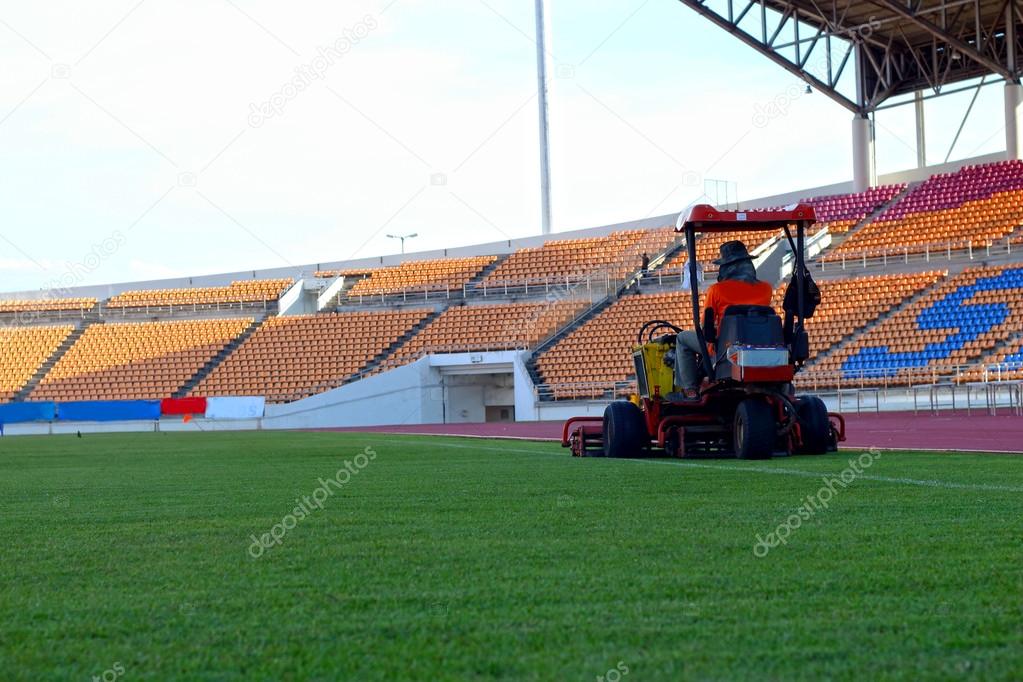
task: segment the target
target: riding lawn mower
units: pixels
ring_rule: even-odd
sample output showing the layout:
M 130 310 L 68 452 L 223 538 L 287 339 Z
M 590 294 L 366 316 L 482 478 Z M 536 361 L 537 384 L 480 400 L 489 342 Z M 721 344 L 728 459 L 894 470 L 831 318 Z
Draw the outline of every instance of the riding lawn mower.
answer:
M 804 321 L 812 316 L 821 296 L 806 267 L 804 253 L 806 229 L 816 221 L 813 206 L 802 204 L 782 210 L 722 211 L 708 205 L 696 205 L 680 217 L 675 230 L 685 232 L 694 328 L 699 342 L 701 367 L 704 379 L 696 399 L 680 397 L 673 366 L 677 334 L 684 330 L 665 320 L 653 320 L 641 326 L 633 352 L 638 392 L 627 400 L 616 400 L 608 405 L 603 416 L 572 417 L 564 425 L 562 443 L 576 456 L 634 457 L 664 455 L 671 457 L 732 456 L 744 459 L 765 459 L 776 455 L 825 453 L 836 450 L 838 443 L 845 440 L 845 424 L 842 415 L 829 413 L 822 399 L 812 395 L 797 395 L 791 382 L 810 354 Z M 793 254 L 793 273 L 784 297 L 784 321 L 771 306 L 731 305 L 725 310 L 718 330 L 711 310 L 701 321 L 699 281 L 696 256 L 696 233 L 783 230 Z

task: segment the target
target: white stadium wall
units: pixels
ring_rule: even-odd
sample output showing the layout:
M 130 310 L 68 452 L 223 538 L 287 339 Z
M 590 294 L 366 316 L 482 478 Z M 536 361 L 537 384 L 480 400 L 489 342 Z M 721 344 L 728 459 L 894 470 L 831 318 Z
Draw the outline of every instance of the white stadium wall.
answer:
M 291 403 L 267 406 L 261 429 L 347 428 L 381 425 L 485 422 L 488 407 L 512 407 L 517 421 L 531 421 L 537 419 L 534 390 L 521 351 L 497 352 L 448 354 L 428 356 L 406 365 Z M 491 381 L 481 379 L 495 375 L 502 378 Z

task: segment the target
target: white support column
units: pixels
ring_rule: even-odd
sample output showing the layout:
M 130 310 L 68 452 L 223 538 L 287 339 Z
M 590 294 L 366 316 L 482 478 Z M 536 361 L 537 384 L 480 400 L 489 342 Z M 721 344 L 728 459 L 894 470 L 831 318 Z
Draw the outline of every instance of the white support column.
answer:
M 1020 130 L 1023 125 L 1023 86 L 1017 83 L 1008 82 L 1004 89 L 1005 125 L 1006 155 L 1009 160 L 1023 158 L 1023 150 L 1020 143 Z
M 926 144 L 925 121 L 924 103 L 922 91 L 917 90 L 914 94 L 914 101 L 916 132 L 917 168 L 924 168 L 927 166 L 926 159 Z
M 1023 91 L 1018 81 L 1006 80 L 1004 96 L 1006 155 L 1008 160 L 1020 159 L 1022 150 L 1020 137 L 1021 119 L 1023 115 L 1021 104 L 1023 100 Z M 1014 1 L 1007 2 L 1005 18 L 1006 24 L 1006 65 L 1013 74 L 1017 75 L 1016 32 Z
M 864 191 L 874 184 L 873 151 L 873 137 L 869 117 L 856 115 L 852 122 L 853 168 L 853 176 L 854 192 L 860 192 Z

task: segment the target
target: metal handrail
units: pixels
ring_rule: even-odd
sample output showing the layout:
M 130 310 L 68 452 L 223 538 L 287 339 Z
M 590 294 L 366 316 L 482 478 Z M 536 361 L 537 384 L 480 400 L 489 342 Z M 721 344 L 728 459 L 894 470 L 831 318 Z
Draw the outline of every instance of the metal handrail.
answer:
M 1023 236 L 1015 237 L 1011 236 L 1000 239 L 968 239 L 937 241 L 918 244 L 909 244 L 898 247 L 872 247 L 851 251 L 839 250 L 838 254 L 827 252 L 823 253 L 815 260 L 823 272 L 830 265 L 846 269 L 853 267 L 868 267 L 868 262 L 872 265 L 880 264 L 885 265 L 890 261 L 902 261 L 907 263 L 912 259 L 922 259 L 928 262 L 939 259 L 952 260 L 952 254 L 965 251 L 968 258 L 972 260 L 982 251 L 985 258 L 1002 253 L 1011 255 L 1014 244 L 1023 244 Z

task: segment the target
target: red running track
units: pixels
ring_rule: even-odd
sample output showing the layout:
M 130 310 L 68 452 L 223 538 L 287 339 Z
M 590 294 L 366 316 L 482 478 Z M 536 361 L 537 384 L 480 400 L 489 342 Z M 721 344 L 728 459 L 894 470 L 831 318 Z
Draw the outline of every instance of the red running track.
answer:
M 847 440 L 842 447 L 856 449 L 873 447 L 893 449 L 913 449 L 1023 453 L 1023 417 L 955 414 L 939 415 L 888 412 L 876 414 L 846 414 Z M 333 431 L 444 435 L 541 440 L 560 440 L 563 422 L 518 422 L 505 423 L 406 425 L 329 429 Z

